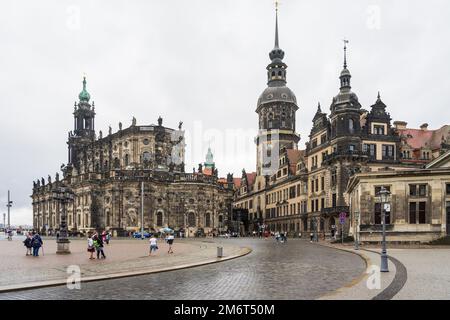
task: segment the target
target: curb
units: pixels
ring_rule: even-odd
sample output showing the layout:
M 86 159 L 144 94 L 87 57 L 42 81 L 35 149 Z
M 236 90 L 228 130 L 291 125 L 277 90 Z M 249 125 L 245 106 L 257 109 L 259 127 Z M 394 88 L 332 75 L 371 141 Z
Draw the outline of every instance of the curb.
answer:
M 166 272 L 208 265 L 235 259 L 241 257 L 245 256 L 251 253 L 253 249 L 246 247 L 240 249 L 238 253 L 225 257 L 206 260 L 200 262 L 169 267 L 152 270 L 144 270 L 128 272 L 115 273 L 106 275 L 85 277 L 80 279 L 80 283 L 85 283 L 89 282 L 106 280 L 123 278 L 143 275 Z M 68 280 L 63 280 L 51 280 L 26 284 L 4 286 L 0 287 L 0 293 L 4 293 L 16 291 L 28 290 L 55 286 L 66 285 Z

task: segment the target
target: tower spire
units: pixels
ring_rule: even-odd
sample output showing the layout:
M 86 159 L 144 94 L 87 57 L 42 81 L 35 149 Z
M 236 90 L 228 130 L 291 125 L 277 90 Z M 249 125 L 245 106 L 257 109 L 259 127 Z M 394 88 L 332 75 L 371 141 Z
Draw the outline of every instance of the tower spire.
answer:
M 344 44 L 344 69 L 348 68 L 347 67 L 347 44 L 350 42 L 346 39 L 343 40 Z
M 276 19 L 275 34 L 275 48 L 279 48 L 279 43 L 278 26 L 278 11 L 279 1 L 277 0 L 275 2 L 276 15 Z

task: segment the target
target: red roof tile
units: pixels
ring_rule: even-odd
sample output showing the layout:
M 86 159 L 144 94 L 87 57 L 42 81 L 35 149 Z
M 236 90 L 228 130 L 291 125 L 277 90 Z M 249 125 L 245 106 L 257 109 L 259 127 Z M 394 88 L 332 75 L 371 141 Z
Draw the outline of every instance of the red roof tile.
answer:
M 399 133 L 406 139 L 406 143 L 413 149 L 420 149 L 424 147 L 432 148 L 432 150 L 439 149 L 443 140 L 443 139 L 447 139 L 450 133 L 450 125 L 446 125 L 436 130 L 409 129 L 398 129 Z

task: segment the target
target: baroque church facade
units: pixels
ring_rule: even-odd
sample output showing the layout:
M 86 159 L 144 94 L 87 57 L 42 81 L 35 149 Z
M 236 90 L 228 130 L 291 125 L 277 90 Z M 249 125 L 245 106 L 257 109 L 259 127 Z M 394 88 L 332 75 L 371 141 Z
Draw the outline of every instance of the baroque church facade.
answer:
M 295 114 L 299 107 L 294 93 L 286 85 L 286 65 L 283 61 L 284 53 L 279 47 L 278 32 L 278 9 L 276 12 L 275 45 L 269 56 L 272 62 L 267 66 L 268 78 L 267 87 L 258 100 L 256 112 L 259 118 L 259 132 L 256 138 L 257 164 L 255 172 L 249 173 L 243 170 L 239 185 L 235 194 L 234 207 L 248 211 L 248 220 L 247 231 L 272 231 L 287 232 L 290 236 L 315 232 L 325 237 L 331 235 L 333 230 L 340 233 L 339 216 L 344 212 L 346 217 L 344 228 L 345 235 L 355 233 L 355 220 L 350 209 L 348 186 L 350 178 L 360 173 L 417 170 L 442 155 L 445 151 L 450 149 L 450 126 L 444 126 L 437 130 L 428 130 L 428 124 L 422 125 L 420 129 L 408 129 L 403 121 L 391 123 L 392 119 L 379 92 L 373 105 L 367 110 L 363 108 L 351 86 L 351 76 L 347 61 L 347 41 L 345 41 L 343 68 L 339 77 L 339 92 L 332 100 L 329 114 L 323 113 L 320 103 L 312 122 L 312 128 L 304 150 L 298 150 L 299 135 L 295 133 Z M 372 203 L 366 214 L 366 231 L 378 230 L 380 211 L 376 203 Z M 393 212 L 386 212 L 387 224 L 405 223 L 405 219 L 397 219 Z M 427 208 L 427 215 L 432 216 L 432 205 Z
M 113 133 L 111 128 L 106 136 L 99 130 L 98 137 L 95 128 L 95 107 L 86 88 L 86 79 L 84 79 L 82 91 L 74 108 L 74 130 L 68 133 L 68 163 L 61 166 L 62 177 L 57 173 L 53 182 L 51 176 L 33 182 L 33 190 L 32 199 L 34 228 L 46 234 L 59 229 L 63 212 L 62 205 L 53 198 L 53 191 L 59 187 L 69 188 L 74 193 L 74 199 L 67 204 L 67 217 L 66 222 L 69 232 L 83 234 L 95 230 L 109 230 L 116 235 L 127 234 L 141 229 L 143 209 L 143 225 L 145 230 L 156 231 L 164 227 L 169 227 L 188 236 L 222 232 L 226 230 L 232 203 L 233 187 L 232 176 L 228 175 L 227 179 L 220 179 L 209 148 L 205 165 L 199 164 L 198 171 L 185 172 L 184 156 L 185 150 L 184 132 L 180 123 L 177 130 L 163 126 L 163 120 L 160 116 L 157 124 L 138 126 L 134 117 L 129 128 L 123 128 L 120 122 L 118 132 Z

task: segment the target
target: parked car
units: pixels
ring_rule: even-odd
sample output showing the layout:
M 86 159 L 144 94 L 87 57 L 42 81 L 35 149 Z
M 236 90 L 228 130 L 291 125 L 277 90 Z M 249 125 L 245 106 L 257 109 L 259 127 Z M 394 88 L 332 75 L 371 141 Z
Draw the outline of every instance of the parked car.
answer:
M 132 236 L 134 237 L 132 238 L 142 238 L 141 233 L 139 232 L 134 232 Z M 150 235 L 152 235 L 148 232 L 144 232 L 144 238 L 150 238 Z

